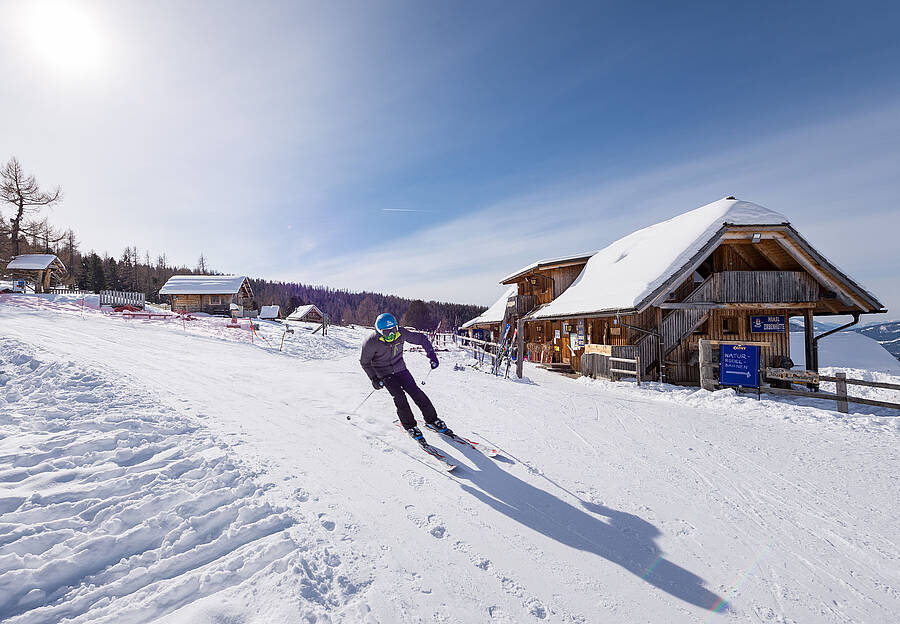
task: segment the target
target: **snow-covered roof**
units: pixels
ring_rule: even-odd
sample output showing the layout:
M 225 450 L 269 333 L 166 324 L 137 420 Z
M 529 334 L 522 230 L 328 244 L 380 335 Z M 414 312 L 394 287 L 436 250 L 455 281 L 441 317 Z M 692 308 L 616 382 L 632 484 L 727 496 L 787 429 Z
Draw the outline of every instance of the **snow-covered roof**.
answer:
M 277 319 L 279 316 L 280 306 L 276 305 L 271 305 L 269 306 L 261 306 L 259 314 L 259 318 L 264 319 Z
M 8 265 L 6 269 L 27 270 L 44 270 L 51 266 L 51 264 L 58 263 L 63 270 L 65 267 L 56 255 L 50 254 L 22 254 L 14 257 Z
M 614 242 L 591 257 L 575 282 L 555 300 L 530 314 L 530 318 L 546 318 L 606 311 L 635 309 L 653 292 L 676 273 L 708 243 L 712 240 L 724 225 L 785 225 L 789 221 L 784 215 L 750 202 L 727 198 L 711 203 L 668 220 L 637 231 Z
M 314 305 L 310 304 L 296 308 L 287 318 L 287 320 L 300 320 L 310 313 L 310 311 L 314 310 L 321 316 L 325 315 Z
M 240 290 L 243 283 L 248 280 L 246 276 L 224 275 L 220 276 L 196 275 L 175 275 L 169 279 L 159 292 L 161 294 L 177 294 L 181 295 L 194 294 L 237 294 Z
M 462 330 L 480 324 L 501 323 L 504 317 L 508 298 L 517 294 L 517 286 L 513 285 L 506 289 L 503 295 L 483 313 L 479 316 L 468 321 L 461 326 Z
M 500 283 L 504 283 L 509 280 L 539 268 L 581 260 L 586 260 L 593 256 L 596 252 L 589 252 L 580 254 L 542 260 L 531 264 L 518 270 L 502 279 Z

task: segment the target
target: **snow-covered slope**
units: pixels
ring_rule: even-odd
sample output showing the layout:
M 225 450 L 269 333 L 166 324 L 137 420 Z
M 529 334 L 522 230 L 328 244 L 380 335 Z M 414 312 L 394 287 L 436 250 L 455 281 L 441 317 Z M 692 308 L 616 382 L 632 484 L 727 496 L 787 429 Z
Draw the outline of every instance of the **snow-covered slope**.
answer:
M 857 369 L 900 375 L 900 362 L 895 358 L 878 342 L 862 334 L 852 331 L 843 331 L 826 337 L 819 341 L 819 360 L 820 368 Z M 792 332 L 790 336 L 791 344 L 791 357 L 795 364 L 801 368 L 805 366 L 805 351 L 804 334 L 800 332 Z
M 453 427 L 502 449 L 498 460 L 434 438 L 461 465 L 454 473 L 441 472 L 393 423 L 393 403 L 385 392 L 377 392 L 346 420 L 372 388 L 358 366 L 356 347 L 363 333 L 334 327 L 327 338 L 298 330 L 278 352 L 282 329 L 277 323 L 260 323 L 261 341 L 247 329 L 226 329 L 221 318 L 187 322 L 122 320 L 60 301 L 35 304 L 35 298 L 0 296 L 0 618 L 5 622 L 259 622 L 893 622 L 900 606 L 896 481 L 900 432 L 896 419 L 856 408 L 849 418 L 824 409 L 667 386 L 643 387 L 561 378 L 528 366 L 525 382 L 497 379 L 471 367 L 453 371 L 465 354 L 441 351 L 442 364 L 423 387 Z M 419 353 L 407 355 L 412 372 L 423 380 L 428 363 Z

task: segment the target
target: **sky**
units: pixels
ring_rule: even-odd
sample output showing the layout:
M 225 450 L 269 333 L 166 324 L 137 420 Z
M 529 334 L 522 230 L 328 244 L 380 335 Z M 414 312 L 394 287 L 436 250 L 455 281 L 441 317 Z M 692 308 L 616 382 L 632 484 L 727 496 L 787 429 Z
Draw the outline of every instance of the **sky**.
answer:
M 633 231 L 732 194 L 787 215 L 796 228 L 828 258 L 872 291 L 892 311 L 884 318 L 900 318 L 900 211 L 896 197 L 900 165 L 900 9 L 895 3 L 732 3 L 586 2 L 172 2 L 0 0 L 0 161 L 13 155 L 46 186 L 62 186 L 65 200 L 48 215 L 54 224 L 75 229 L 83 249 L 118 256 L 127 245 L 193 268 L 202 253 L 216 271 L 489 306 L 502 291 L 500 278 L 538 259 L 596 250 Z

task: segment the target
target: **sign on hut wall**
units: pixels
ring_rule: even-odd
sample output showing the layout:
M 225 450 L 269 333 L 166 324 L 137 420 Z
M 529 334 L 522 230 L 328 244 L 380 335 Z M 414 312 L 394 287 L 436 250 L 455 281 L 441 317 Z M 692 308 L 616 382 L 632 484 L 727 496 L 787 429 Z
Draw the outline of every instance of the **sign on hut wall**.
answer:
M 585 323 L 584 319 L 579 319 L 577 322 L 577 337 L 578 335 L 577 344 L 577 348 L 584 348 L 585 344 Z
M 751 333 L 785 333 L 787 324 L 786 315 L 769 315 L 759 316 L 751 315 L 750 322 Z
M 759 387 L 759 347 L 755 345 L 731 344 L 720 344 L 720 385 L 751 387 Z

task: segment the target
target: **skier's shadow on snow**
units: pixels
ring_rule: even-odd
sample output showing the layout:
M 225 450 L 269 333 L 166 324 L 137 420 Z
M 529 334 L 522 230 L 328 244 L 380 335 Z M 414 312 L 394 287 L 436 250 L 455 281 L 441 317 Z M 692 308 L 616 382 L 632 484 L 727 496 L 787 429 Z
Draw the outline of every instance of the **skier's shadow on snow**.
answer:
M 653 540 L 661 534 L 655 526 L 634 515 L 581 500 L 582 505 L 589 513 L 510 474 L 496 465 L 495 461 L 475 450 L 463 450 L 468 458 L 475 463 L 479 470 L 464 470 L 454 473 L 460 480 L 468 479 L 476 488 L 461 482 L 463 489 L 484 503 L 523 525 L 565 545 L 595 554 L 629 571 L 648 583 L 684 601 L 707 610 L 724 611 L 729 607 L 724 600 L 704 587 L 703 579 L 665 559 Z M 607 522 L 591 514 L 606 517 Z

